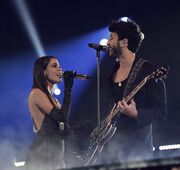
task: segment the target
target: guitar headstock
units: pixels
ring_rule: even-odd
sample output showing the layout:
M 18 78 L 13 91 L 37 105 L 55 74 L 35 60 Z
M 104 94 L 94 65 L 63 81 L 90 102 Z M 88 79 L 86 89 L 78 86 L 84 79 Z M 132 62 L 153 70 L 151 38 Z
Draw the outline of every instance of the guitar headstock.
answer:
M 168 70 L 169 72 L 169 67 L 168 66 L 164 67 L 159 67 L 155 70 L 157 71 L 152 71 L 154 72 L 147 77 L 148 80 L 153 79 L 157 80 L 162 79 L 166 79 L 167 78 Z

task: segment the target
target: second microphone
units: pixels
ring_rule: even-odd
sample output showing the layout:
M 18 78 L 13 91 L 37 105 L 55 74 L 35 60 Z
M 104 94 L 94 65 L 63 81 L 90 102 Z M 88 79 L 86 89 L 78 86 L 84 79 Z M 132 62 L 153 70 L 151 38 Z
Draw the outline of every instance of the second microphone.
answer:
M 75 79 L 86 80 L 91 79 L 91 76 L 84 74 L 77 74 L 74 70 L 74 77 Z M 65 70 L 63 73 L 63 78 L 65 76 L 66 72 Z

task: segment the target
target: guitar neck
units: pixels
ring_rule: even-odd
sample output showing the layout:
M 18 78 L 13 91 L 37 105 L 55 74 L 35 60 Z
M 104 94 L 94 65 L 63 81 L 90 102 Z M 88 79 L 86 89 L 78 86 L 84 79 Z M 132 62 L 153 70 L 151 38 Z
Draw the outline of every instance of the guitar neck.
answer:
M 126 102 L 129 102 L 140 89 L 146 84 L 147 80 L 146 78 L 144 79 L 138 84 L 134 90 L 130 92 L 131 93 L 122 99 L 125 99 Z M 120 111 L 119 108 L 116 107 L 116 105 L 115 103 L 110 113 L 103 122 L 105 121 L 107 123 L 111 122 L 112 118 L 116 116 L 119 111 Z
M 137 85 L 139 86 L 135 86 L 137 87 L 133 90 L 132 90 L 130 94 L 125 97 L 124 98 L 125 101 L 128 102 L 132 99 L 139 90 L 146 84 L 147 80 L 145 79 L 144 79 Z

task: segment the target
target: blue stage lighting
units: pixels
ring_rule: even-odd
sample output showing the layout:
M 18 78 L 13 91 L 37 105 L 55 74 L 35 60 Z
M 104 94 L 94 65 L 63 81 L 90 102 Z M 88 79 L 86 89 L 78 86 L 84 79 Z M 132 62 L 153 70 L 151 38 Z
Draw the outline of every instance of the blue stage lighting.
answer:
M 25 3 L 25 1 L 21 0 L 13 0 L 13 1 L 22 20 L 28 34 L 33 46 L 34 46 L 35 50 L 36 51 L 38 56 L 42 56 L 46 55 L 41 43 L 36 29 L 33 23 L 32 19 L 30 15 L 27 7 Z

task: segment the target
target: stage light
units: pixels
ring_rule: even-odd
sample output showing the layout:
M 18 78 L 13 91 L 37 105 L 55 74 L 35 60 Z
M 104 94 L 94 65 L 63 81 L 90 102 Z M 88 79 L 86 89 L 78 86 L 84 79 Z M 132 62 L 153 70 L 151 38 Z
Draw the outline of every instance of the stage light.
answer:
M 14 166 L 17 167 L 21 167 L 25 165 L 25 161 L 20 161 L 22 162 L 14 162 Z
M 57 84 L 55 84 L 52 88 L 51 92 L 52 90 L 52 94 L 59 95 L 61 94 L 61 90 L 59 88 Z
M 159 150 L 162 150 L 160 151 L 165 150 L 169 150 L 176 149 L 180 149 L 180 144 L 173 144 L 171 145 L 167 145 L 159 146 Z
M 27 7 L 25 3 L 25 1 L 21 0 L 13 0 L 14 3 L 16 7 L 18 12 L 19 12 L 19 16 L 20 16 L 25 27 L 31 41 L 33 46 L 34 46 L 35 50 L 36 51 L 38 56 L 44 56 L 45 54 L 45 52 L 40 41 L 38 34 L 33 23 L 32 19 L 30 15 Z
M 119 20 L 126 22 L 130 19 L 127 17 L 121 17 Z
M 100 40 L 99 44 L 102 45 L 107 45 L 108 39 L 104 38 Z
M 56 95 L 60 95 L 61 91 L 59 88 L 56 88 L 54 91 L 55 96 Z

